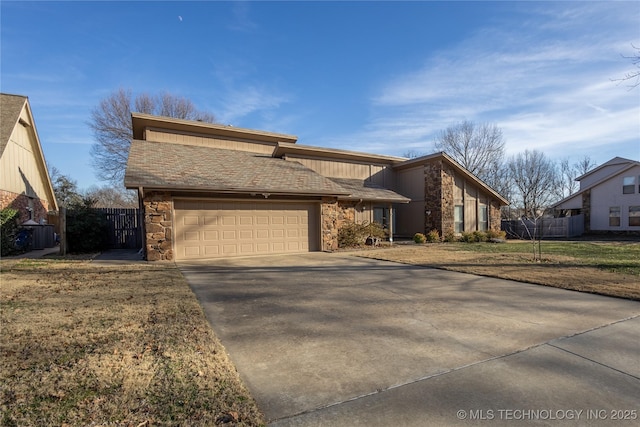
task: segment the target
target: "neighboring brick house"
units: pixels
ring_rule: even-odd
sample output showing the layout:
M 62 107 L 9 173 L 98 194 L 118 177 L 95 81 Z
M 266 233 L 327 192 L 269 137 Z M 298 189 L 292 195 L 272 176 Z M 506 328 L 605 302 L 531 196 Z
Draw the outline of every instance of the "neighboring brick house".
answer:
M 506 200 L 443 153 L 412 159 L 300 145 L 295 136 L 133 113 L 132 118 L 134 135 L 125 176 L 125 186 L 138 192 L 144 216 L 145 253 L 147 260 L 196 259 L 268 253 L 280 253 L 337 249 L 338 230 L 347 221 L 377 221 L 388 230 L 390 241 L 396 236 L 408 237 L 435 229 L 440 233 L 500 229 L 500 206 L 508 204 Z
M 18 95 L 0 94 L 0 210 L 9 207 L 16 209 L 20 212 L 19 223 L 31 220 L 40 223 L 48 220 L 48 213 L 58 209 L 57 204 L 45 161 L 30 105 L 27 97 Z
M 575 193 L 557 203 L 553 208 L 563 216 L 584 214 L 584 232 L 589 233 L 607 232 L 640 233 L 640 162 L 619 157 L 616 157 L 575 179 L 581 184 L 579 190 Z

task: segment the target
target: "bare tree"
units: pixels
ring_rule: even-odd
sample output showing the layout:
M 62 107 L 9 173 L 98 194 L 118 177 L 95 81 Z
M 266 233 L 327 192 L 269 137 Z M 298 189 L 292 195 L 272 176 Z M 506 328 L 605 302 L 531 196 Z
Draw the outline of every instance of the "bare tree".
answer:
M 415 149 L 409 149 L 403 153 L 402 156 L 411 159 L 413 159 L 424 156 L 426 154 L 423 152 L 419 151 Z
M 623 82 L 626 81 L 630 82 L 629 86 L 630 90 L 639 86 L 640 86 L 640 48 L 632 44 L 632 48 L 636 50 L 635 54 L 629 56 L 625 55 L 622 55 L 623 58 L 631 60 L 631 62 L 635 67 L 636 69 L 627 73 L 621 78 L 617 79 L 613 79 L 613 81 Z
M 577 176 L 575 177 L 577 178 L 585 174 L 595 168 L 597 165 L 589 156 L 585 155 L 585 156 L 573 165 L 574 170 Z
M 557 197 L 560 199 L 572 195 L 578 188 L 577 178 L 585 174 L 596 166 L 596 165 L 589 156 L 585 156 L 581 159 L 573 164 L 569 164 L 569 159 L 567 158 L 561 160 L 559 166 L 559 184 Z
M 434 145 L 437 150 L 444 151 L 469 171 L 493 187 L 503 181 L 495 174 L 502 170 L 505 143 L 501 129 L 494 124 L 484 123 L 479 125 L 469 121 L 465 121 L 451 126 L 439 134 Z
M 96 141 L 91 150 L 93 164 L 97 171 L 97 176 L 101 179 L 120 185 L 123 180 L 132 134 L 131 111 L 190 120 L 197 120 L 214 124 L 215 120 L 213 115 L 209 113 L 198 111 L 190 100 L 167 93 L 156 95 L 142 94 L 132 99 L 131 90 L 119 89 L 101 101 L 97 107 L 92 110 L 89 125 L 94 134 Z
M 542 152 L 535 150 L 531 151 L 527 150 L 514 156 L 507 163 L 512 183 L 513 183 L 515 192 L 514 196 L 523 208 L 524 215 L 529 218 L 538 218 L 542 213 L 557 197 L 558 173 L 554 162 L 547 158 Z
M 95 201 L 94 206 L 98 208 L 138 208 L 137 192 L 119 187 L 104 186 L 100 187 L 95 186 L 87 189 L 85 196 Z

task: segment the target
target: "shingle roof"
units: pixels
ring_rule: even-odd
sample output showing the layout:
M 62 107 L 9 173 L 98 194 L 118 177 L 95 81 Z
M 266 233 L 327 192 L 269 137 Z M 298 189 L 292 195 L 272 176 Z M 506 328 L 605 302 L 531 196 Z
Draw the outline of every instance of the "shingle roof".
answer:
M 18 120 L 23 107 L 27 99 L 26 97 L 18 95 L 0 94 L 0 155 L 3 153 L 13 130 Z
M 393 191 L 372 183 L 358 179 L 330 178 L 333 181 L 350 192 L 349 196 L 339 198 L 345 199 L 374 201 L 387 202 L 407 203 L 412 200 Z
M 253 192 L 260 193 L 330 195 L 349 195 L 347 191 L 334 182 L 297 162 L 274 158 L 270 156 L 247 152 L 206 147 L 135 140 L 131 144 L 125 178 L 125 187 L 130 188 L 140 187 L 247 193 Z

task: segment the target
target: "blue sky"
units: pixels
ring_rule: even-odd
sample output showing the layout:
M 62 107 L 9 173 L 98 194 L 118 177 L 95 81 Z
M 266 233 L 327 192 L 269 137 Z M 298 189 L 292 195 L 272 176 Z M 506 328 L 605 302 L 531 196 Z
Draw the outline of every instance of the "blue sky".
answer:
M 47 162 L 78 181 L 80 188 L 101 184 L 92 172 L 90 152 L 93 137 L 87 124 L 91 110 L 105 97 L 119 88 L 131 89 L 134 94 L 168 92 L 191 99 L 199 109 L 213 113 L 223 124 L 297 135 L 298 143 L 401 156 L 410 150 L 430 153 L 437 133 L 458 121 L 493 122 L 503 130 L 509 156 L 533 148 L 553 157 L 577 161 L 586 154 L 600 164 L 615 156 L 640 160 L 640 90 L 612 81 L 635 69 L 629 60 L 621 57 L 635 53 L 631 45 L 640 46 L 640 2 L 116 2 L 15 2 L 1 1 L 0 91 L 29 96 Z

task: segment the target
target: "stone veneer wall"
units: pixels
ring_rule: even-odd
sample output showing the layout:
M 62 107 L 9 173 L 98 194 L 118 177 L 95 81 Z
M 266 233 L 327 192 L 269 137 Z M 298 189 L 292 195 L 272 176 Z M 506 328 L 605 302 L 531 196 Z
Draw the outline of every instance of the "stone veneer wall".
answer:
M 172 247 L 173 231 L 173 202 L 170 193 L 151 192 L 146 194 L 143 200 L 144 214 L 145 254 L 147 261 L 173 260 L 174 256 Z
M 30 217 L 27 207 L 29 207 L 29 201 L 32 200 L 33 214 L 33 220 L 39 223 L 41 219 L 47 220 L 49 210 L 48 201 L 35 198 L 31 198 L 23 194 L 19 194 L 3 190 L 0 190 L 0 210 L 9 207 L 20 211 L 19 222 L 20 223 L 27 221 Z
M 332 251 L 338 249 L 338 231 L 343 224 L 347 221 L 355 221 L 355 210 L 356 202 L 339 202 L 334 199 L 328 199 L 326 198 L 322 200 L 321 209 L 322 251 Z
M 441 200 L 442 222 L 442 229 L 439 230 L 441 236 L 454 231 L 454 199 L 455 177 L 454 169 L 449 165 L 441 160 L 442 168 L 442 195 Z
M 437 230 L 442 236 L 442 212 L 441 208 L 442 192 L 442 174 L 441 161 L 429 163 L 424 166 L 425 211 L 425 227 L 422 232 L 426 234 L 432 230 Z M 426 211 L 431 211 L 430 215 L 426 215 Z
M 488 226 L 489 230 L 497 231 L 501 231 L 501 223 L 502 219 L 501 212 L 501 206 L 497 200 L 490 200 L 489 202 L 488 211 L 489 209 L 488 216 L 489 224 Z
M 425 211 L 431 211 L 431 215 L 425 215 L 425 228 L 424 232 L 427 233 L 434 229 L 438 231 L 442 237 L 446 232 L 452 232 L 454 228 L 454 170 L 448 165 L 440 159 L 427 163 L 424 167 L 425 191 Z

